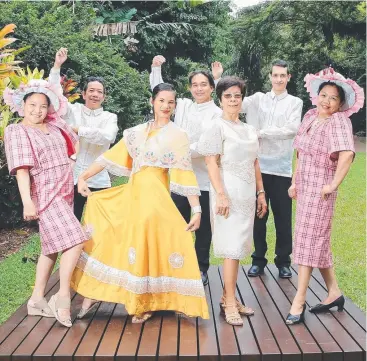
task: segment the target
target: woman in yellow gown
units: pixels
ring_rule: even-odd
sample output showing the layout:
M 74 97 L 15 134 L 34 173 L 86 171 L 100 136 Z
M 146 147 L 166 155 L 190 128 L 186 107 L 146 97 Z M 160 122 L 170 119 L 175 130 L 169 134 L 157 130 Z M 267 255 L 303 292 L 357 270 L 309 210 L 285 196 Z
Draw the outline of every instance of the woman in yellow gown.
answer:
M 130 315 L 134 315 L 132 321 L 137 323 L 146 321 L 156 310 L 171 310 L 192 317 L 209 318 L 208 309 L 191 233 L 200 226 L 201 210 L 198 197 L 200 193 L 195 175 L 192 170 L 189 143 L 186 133 L 169 120 L 176 103 L 176 93 L 170 84 L 159 84 L 153 90 L 152 102 L 154 111 L 154 120 L 125 130 L 121 141 L 96 160 L 79 178 L 78 189 L 81 194 L 88 197 L 84 221 L 92 233 L 92 238 L 86 243 L 72 278 L 72 288 L 86 298 L 78 317 L 82 317 L 92 308 L 93 300 L 122 303 Z M 132 174 L 128 184 L 92 193 L 88 189 L 86 180 L 105 168 L 112 174 L 120 176 Z M 188 225 L 181 216 L 170 196 L 170 191 L 187 196 L 194 214 Z

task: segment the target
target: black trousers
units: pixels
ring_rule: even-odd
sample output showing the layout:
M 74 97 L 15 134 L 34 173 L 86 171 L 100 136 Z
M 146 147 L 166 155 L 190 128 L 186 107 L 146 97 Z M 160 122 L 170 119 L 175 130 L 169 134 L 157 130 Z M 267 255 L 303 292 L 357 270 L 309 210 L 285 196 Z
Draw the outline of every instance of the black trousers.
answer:
M 80 222 L 82 217 L 85 204 L 87 200 L 87 197 L 82 196 L 78 191 L 77 185 L 75 185 L 74 188 L 74 213 L 77 219 L 78 219 Z M 93 192 L 105 189 L 106 188 L 88 188 Z
M 266 196 L 266 200 L 269 208 L 273 213 L 276 231 L 276 245 L 275 252 L 276 256 L 274 262 L 278 268 L 285 266 L 289 267 L 291 263 L 290 256 L 292 252 L 292 201 L 288 194 L 288 189 L 291 185 L 291 178 L 267 174 L 262 173 L 262 177 Z M 265 257 L 267 251 L 266 232 L 266 225 L 269 215 L 269 211 L 262 220 L 255 215 L 254 232 L 254 240 L 255 250 L 252 256 L 252 264 L 262 268 L 266 266 L 267 260 Z
M 207 272 L 209 267 L 210 249 L 212 235 L 211 228 L 210 218 L 209 195 L 209 191 L 201 191 L 200 204 L 202 208 L 202 212 L 200 228 L 195 232 L 196 238 L 195 246 L 199 267 L 201 272 Z M 175 204 L 187 223 L 190 221 L 191 215 L 191 208 L 187 197 L 182 196 L 172 193 L 171 196 Z

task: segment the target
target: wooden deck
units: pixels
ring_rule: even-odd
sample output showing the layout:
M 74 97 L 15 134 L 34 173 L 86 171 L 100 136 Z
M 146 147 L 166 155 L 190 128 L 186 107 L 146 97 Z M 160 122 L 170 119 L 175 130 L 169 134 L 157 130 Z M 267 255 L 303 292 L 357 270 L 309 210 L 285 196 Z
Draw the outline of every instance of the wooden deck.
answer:
M 182 360 L 189 361 L 198 359 L 208 361 L 220 360 L 231 361 L 361 361 L 366 360 L 366 315 L 348 299 L 343 312 L 331 312 L 326 314 L 314 315 L 307 312 L 305 324 L 288 327 L 284 322 L 296 290 L 297 277 L 296 270 L 292 279 L 279 279 L 277 269 L 272 265 L 266 269 L 265 275 L 258 278 L 248 278 L 245 272 L 249 267 L 240 268 L 238 284 L 238 296 L 243 299 L 256 310 L 255 316 L 244 318 L 244 327 L 232 327 L 226 323 L 220 313 L 218 301 L 221 295 L 222 281 L 222 268 L 211 267 L 209 274 L 210 283 L 206 290 L 211 316 L 210 320 L 178 318 L 172 313 L 160 312 L 144 325 L 132 324 L 122 305 L 102 303 L 94 314 L 83 320 L 75 320 L 73 327 L 69 329 L 62 327 L 51 318 L 28 317 L 25 305 L 21 306 L 12 317 L 0 327 L 0 361 L 135 361 L 154 361 L 158 358 L 167 361 Z M 320 275 L 317 271 L 311 281 L 307 299 L 307 306 L 317 303 L 327 295 Z M 74 318 L 83 300 L 79 295 L 73 295 L 72 306 Z M 53 275 L 50 285 L 47 298 L 57 291 L 58 284 L 57 275 Z

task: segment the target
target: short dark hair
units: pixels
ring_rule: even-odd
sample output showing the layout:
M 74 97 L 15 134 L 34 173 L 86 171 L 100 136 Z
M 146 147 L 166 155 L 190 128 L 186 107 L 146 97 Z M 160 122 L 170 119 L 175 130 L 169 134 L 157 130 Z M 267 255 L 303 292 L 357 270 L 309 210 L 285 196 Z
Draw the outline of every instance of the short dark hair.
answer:
M 31 93 L 27 93 L 23 98 L 23 101 L 26 102 L 26 100 L 30 97 L 35 94 L 43 94 L 46 98 L 46 100 L 49 107 L 51 104 L 50 98 L 45 94 L 43 93 L 33 92 L 29 92 Z
M 282 67 L 287 69 L 287 74 L 291 73 L 289 71 L 289 67 L 287 62 L 283 60 L 279 59 L 278 59 L 274 61 L 273 61 L 271 65 L 270 74 L 272 74 L 272 70 L 274 66 Z
M 173 85 L 168 83 L 160 83 L 153 88 L 152 93 L 152 99 L 154 100 L 161 91 L 170 91 L 174 93 L 175 95 L 175 100 L 177 96 Z
M 203 70 L 196 70 L 198 71 L 194 71 L 189 74 L 189 81 L 190 87 L 192 84 L 192 80 L 194 76 L 199 75 L 203 75 L 207 78 L 209 83 L 212 88 L 215 88 L 215 84 L 214 79 L 212 75 L 209 71 Z
M 238 86 L 240 88 L 242 96 L 242 100 L 244 98 L 246 90 L 246 85 L 244 81 L 238 77 L 234 76 L 224 76 L 218 83 L 216 89 L 216 94 L 219 100 L 221 100 L 223 92 L 230 88 L 234 86 Z
M 105 81 L 103 77 L 90 76 L 89 78 L 88 76 L 85 82 L 83 87 L 83 91 L 86 92 L 89 84 L 91 82 L 99 82 L 103 87 L 103 93 L 106 94 L 106 92 Z
M 336 87 L 336 88 L 338 92 L 339 97 L 342 104 L 345 102 L 346 97 L 344 89 L 339 85 L 334 82 L 330 81 L 326 81 L 322 83 L 321 83 L 318 89 L 317 95 L 318 94 L 320 94 L 321 90 L 326 86 L 332 86 Z

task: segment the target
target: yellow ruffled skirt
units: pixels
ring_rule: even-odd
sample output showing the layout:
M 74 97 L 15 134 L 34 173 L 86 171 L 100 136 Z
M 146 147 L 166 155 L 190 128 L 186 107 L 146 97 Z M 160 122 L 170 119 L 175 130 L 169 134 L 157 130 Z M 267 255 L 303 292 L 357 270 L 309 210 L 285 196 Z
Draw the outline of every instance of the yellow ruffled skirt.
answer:
M 180 312 L 192 317 L 209 318 L 208 309 L 191 233 L 186 231 L 186 223 L 173 202 L 169 193 L 169 182 L 167 170 L 159 168 L 147 167 L 133 175 L 128 184 L 96 192 L 89 196 L 84 219 L 86 225 L 90 227 L 92 234 L 92 239 L 86 243 L 73 275 L 71 285 L 74 290 L 85 297 L 98 300 L 123 304 L 130 315 L 139 315 L 148 311 L 169 310 Z

